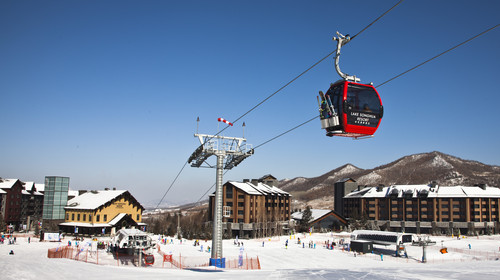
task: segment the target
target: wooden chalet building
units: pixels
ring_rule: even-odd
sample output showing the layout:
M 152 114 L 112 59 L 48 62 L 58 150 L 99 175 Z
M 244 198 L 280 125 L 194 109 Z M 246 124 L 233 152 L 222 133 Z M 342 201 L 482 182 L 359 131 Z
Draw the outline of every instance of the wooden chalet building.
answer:
M 308 224 L 313 228 L 315 232 L 328 232 L 334 230 L 341 230 L 347 227 L 348 224 L 346 219 L 333 210 L 327 209 L 311 209 L 311 219 Z M 294 221 L 298 224 L 302 219 L 303 215 L 303 211 L 298 212 L 294 212 L 291 216 Z
M 121 228 L 139 228 L 145 231 L 145 225 L 142 221 L 142 214 L 144 208 L 128 191 L 122 190 L 105 190 L 103 191 L 92 191 L 86 192 L 70 200 L 65 208 L 66 214 L 64 223 L 59 224 L 60 230 L 66 233 L 88 235 L 113 234 Z

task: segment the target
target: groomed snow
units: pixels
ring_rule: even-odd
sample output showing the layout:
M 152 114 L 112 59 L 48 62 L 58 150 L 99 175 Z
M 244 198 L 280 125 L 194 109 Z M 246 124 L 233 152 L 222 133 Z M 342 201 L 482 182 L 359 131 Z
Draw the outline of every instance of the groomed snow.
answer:
M 59 246 L 67 246 L 68 237 L 62 242 L 40 242 L 33 237 L 29 245 L 26 237 L 17 237 L 17 245 L 0 244 L 0 263 L 1 279 L 135 279 L 254 279 L 258 278 L 269 279 L 482 279 L 497 279 L 500 272 L 500 262 L 496 260 L 500 247 L 500 236 L 487 236 L 463 238 L 459 240 L 449 237 L 431 237 L 437 244 L 427 248 L 428 263 L 420 263 L 423 248 L 407 246 L 408 258 L 397 258 L 390 255 L 394 248 L 375 245 L 378 253 L 354 256 L 354 253 L 343 252 L 337 248 L 330 250 L 323 248 L 325 241 L 337 241 L 341 238 L 348 239 L 349 233 L 339 234 L 324 233 L 320 234 L 287 236 L 250 240 L 239 240 L 244 242 L 244 254 L 250 258 L 258 255 L 262 270 L 224 270 L 211 268 L 178 270 L 167 264 L 161 269 L 160 255 L 155 255 L 155 267 L 116 266 L 116 264 L 97 265 L 68 259 L 47 259 L 47 250 Z M 171 252 L 175 256 L 181 253 L 183 257 L 209 259 L 210 253 L 200 251 L 200 246 L 193 246 L 193 241 L 185 239 L 182 245 L 176 240 L 174 245 L 161 245 L 162 250 L 167 253 Z M 226 258 L 237 257 L 240 250 L 232 238 L 223 242 L 223 253 Z M 105 251 L 99 251 L 100 264 L 108 257 Z M 448 248 L 449 254 L 440 254 L 441 245 Z M 309 249 L 308 244 L 311 240 L 316 243 L 316 249 Z M 299 236 L 305 243 L 305 248 L 296 243 Z M 211 242 L 202 240 L 199 245 L 211 246 Z M 493 260 L 487 261 L 481 260 L 487 256 Z M 285 249 L 285 242 L 288 238 L 289 246 Z M 9 255 L 10 250 L 14 251 L 15 255 Z M 383 252 L 383 262 L 379 255 Z

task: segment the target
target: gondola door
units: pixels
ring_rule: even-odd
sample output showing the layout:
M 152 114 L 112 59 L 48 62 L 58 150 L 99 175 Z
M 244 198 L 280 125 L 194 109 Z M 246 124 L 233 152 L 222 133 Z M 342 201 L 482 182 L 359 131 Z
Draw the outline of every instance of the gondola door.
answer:
M 343 126 L 346 136 L 357 137 L 371 136 L 375 133 L 380 123 L 383 113 L 383 106 L 379 94 L 372 85 L 354 83 L 345 81 L 344 83 L 343 110 Z

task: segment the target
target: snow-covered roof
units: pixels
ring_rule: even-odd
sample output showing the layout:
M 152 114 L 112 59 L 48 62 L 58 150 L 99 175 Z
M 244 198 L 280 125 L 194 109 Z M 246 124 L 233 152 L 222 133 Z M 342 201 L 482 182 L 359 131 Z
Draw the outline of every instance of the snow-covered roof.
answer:
M 332 212 L 332 210 L 326 209 L 310 209 L 311 211 L 311 222 L 313 222 L 327 214 L 331 212 Z M 303 215 L 303 211 L 301 212 L 295 212 L 291 214 L 291 218 L 295 220 L 301 220 Z
M 77 197 L 79 195 L 79 191 L 75 190 L 68 190 L 68 196 L 71 197 Z
M 30 191 L 31 191 L 31 190 L 35 184 L 34 182 L 24 182 L 24 186 L 25 190 Z
M 148 235 L 147 233 L 138 229 L 127 228 L 125 229 L 120 229 L 117 234 L 120 233 L 130 236 L 131 235 Z
M 119 214 L 109 222 L 110 225 L 115 226 L 116 224 L 117 223 L 124 217 L 128 214 L 125 213 L 121 213 Z
M 267 194 L 276 195 L 288 195 L 290 194 L 276 187 L 267 185 L 260 182 L 256 185 L 250 182 L 241 182 L 229 181 L 229 183 L 245 192 L 245 193 L 253 195 L 269 195 Z
M 9 189 L 13 187 L 14 185 L 18 180 L 19 179 L 2 179 L 2 181 L 0 183 L 0 189 Z
M 112 200 L 126 192 L 126 190 L 107 190 L 103 191 L 91 191 L 87 192 L 68 201 L 67 205 L 65 209 L 93 210 L 98 208 L 108 202 Z
M 0 190 L 0 194 L 6 194 L 6 192 L 1 189 Z
M 416 198 L 423 194 L 424 194 L 429 198 L 440 198 L 481 197 L 500 198 L 500 188 L 484 186 L 484 188 L 476 186 L 442 186 L 420 185 L 393 185 L 388 187 L 368 187 L 361 190 L 352 192 L 346 195 L 345 198 L 372 198 L 395 197 L 400 198 L 407 197 Z
M 45 184 L 35 184 L 35 187 L 38 192 L 44 192 L 45 190 Z
M 96 228 L 107 227 L 111 227 L 113 226 L 107 223 L 98 223 L 92 224 L 92 223 L 74 222 L 66 222 L 58 224 L 62 226 L 81 227 L 87 227 Z
M 232 181 L 229 182 L 229 183 L 243 191 L 248 194 L 257 195 L 261 195 L 262 193 L 260 192 L 251 185 L 253 184 Z

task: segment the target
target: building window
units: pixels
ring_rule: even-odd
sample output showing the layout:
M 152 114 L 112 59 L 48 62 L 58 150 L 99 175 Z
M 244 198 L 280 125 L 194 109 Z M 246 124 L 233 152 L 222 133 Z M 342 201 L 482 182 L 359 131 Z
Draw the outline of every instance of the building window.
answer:
M 66 220 L 69 220 L 69 214 L 66 214 Z
M 92 218 L 90 217 L 92 217 L 90 213 L 89 215 L 89 222 L 93 221 L 92 220 Z
M 107 214 L 104 214 L 103 217 L 103 221 L 106 222 L 107 220 Z
M 86 215 L 85 214 L 81 215 L 83 216 L 83 221 L 86 221 Z
M 141 220 L 140 219 L 140 214 L 137 214 L 137 221 Z
M 97 215 L 96 218 L 96 222 L 99 222 L 100 220 L 100 215 Z
M 227 185 L 229 186 L 226 187 L 226 198 L 232 198 L 233 196 L 233 190 L 232 186 Z
M 77 214 L 77 221 L 80 221 L 80 214 Z
M 72 213 L 72 217 L 71 220 L 74 221 L 75 219 L 75 215 L 76 214 Z

